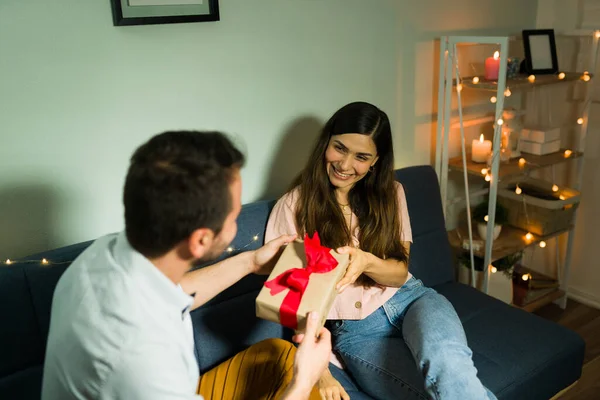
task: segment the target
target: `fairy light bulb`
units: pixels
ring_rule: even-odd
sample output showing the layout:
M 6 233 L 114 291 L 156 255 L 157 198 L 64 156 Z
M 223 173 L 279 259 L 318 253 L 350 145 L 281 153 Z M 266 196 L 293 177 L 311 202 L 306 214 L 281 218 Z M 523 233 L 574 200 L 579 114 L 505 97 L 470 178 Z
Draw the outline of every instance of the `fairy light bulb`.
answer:
M 45 265 L 49 263 L 47 259 L 43 258 L 41 262 L 42 264 L 46 264 Z
M 567 75 L 563 72 L 561 72 L 558 74 L 558 78 L 561 80 L 563 80 L 566 76 Z
M 534 83 L 536 78 L 535 75 L 529 75 L 528 80 L 530 83 Z
M 481 173 L 482 175 L 486 175 L 488 173 L 488 169 L 487 168 L 483 168 L 482 170 L 481 168 Z
M 513 94 L 512 93 L 509 88 L 506 88 L 505 92 L 504 90 L 504 95 L 505 97 L 509 97 Z
M 490 174 L 486 174 L 485 179 L 486 182 L 490 182 L 491 180 L 491 176 Z
M 472 83 L 474 84 L 478 84 L 480 80 L 479 77 L 475 76 L 474 78 L 473 76 Z
M 533 239 L 533 235 L 529 232 L 525 235 L 525 239 L 529 241 Z
M 596 31 L 595 33 L 595 37 L 598 39 L 600 39 L 600 31 Z
M 522 193 L 522 189 L 518 186 L 520 185 L 516 185 L 515 193 L 518 195 Z
M 496 273 L 497 272 L 497 268 L 495 266 L 491 265 L 490 264 L 490 268 L 492 273 Z
M 577 120 L 577 124 L 582 125 L 584 121 L 583 118 L 578 118 Z
M 228 247 L 227 250 L 227 252 L 231 253 L 231 251 L 232 253 L 234 249 L 232 247 Z
M 526 163 L 526 160 L 524 158 L 520 158 L 518 162 L 519 166 L 523 167 Z
M 489 215 L 485 215 L 484 220 L 486 222 L 490 221 L 489 220 Z
M 591 77 L 589 75 L 585 74 L 585 76 L 584 74 L 582 78 L 583 80 L 583 81 L 587 82 L 591 80 Z
M 463 87 L 462 88 L 462 84 L 459 83 L 457 86 L 457 92 L 461 92 Z
M 567 158 L 571 156 L 572 154 L 572 150 L 567 149 L 566 151 L 565 149 L 564 156 Z
M 9 259 L 8 258 L 5 262 L 6 265 L 8 265 L 12 264 L 12 261 Z
M 259 239 L 258 235 L 255 235 L 253 238 L 254 241 L 257 241 Z
M 555 183 L 552 187 L 552 191 L 555 192 L 556 192 L 560 189 L 559 188 Z
M 541 248 L 545 248 L 547 244 L 546 243 L 545 241 L 541 241 L 539 244 L 539 245 Z
M 522 280 L 524 281 L 528 281 L 529 279 L 529 275 L 527 274 L 523 274 L 522 276 Z
M 494 104 L 495 103 L 497 102 L 497 97 L 495 96 L 493 96 L 490 98 L 490 102 Z
M 564 201 L 565 199 L 566 201 L 566 197 L 563 195 L 559 195 L 559 199 Z
M 502 118 L 501 118 L 497 120 L 497 124 L 500 126 L 503 125 L 504 122 Z

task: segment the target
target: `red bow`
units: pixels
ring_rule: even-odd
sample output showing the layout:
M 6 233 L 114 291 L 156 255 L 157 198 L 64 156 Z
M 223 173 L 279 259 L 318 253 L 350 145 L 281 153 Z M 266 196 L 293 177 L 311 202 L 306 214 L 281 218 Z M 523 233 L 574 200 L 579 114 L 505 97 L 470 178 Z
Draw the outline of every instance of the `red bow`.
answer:
M 300 303 L 309 282 L 309 278 L 312 273 L 325 273 L 334 269 L 338 264 L 337 260 L 331 255 L 330 249 L 321 245 L 318 233 L 315 233 L 313 238 L 309 238 L 308 234 L 305 233 L 304 244 L 307 262 L 306 268 L 294 268 L 286 271 L 269 281 L 265 282 L 265 286 L 270 289 L 270 294 L 275 295 L 288 288 L 289 290 L 280 307 L 280 321 L 282 325 L 296 330 L 298 322 L 296 316 Z

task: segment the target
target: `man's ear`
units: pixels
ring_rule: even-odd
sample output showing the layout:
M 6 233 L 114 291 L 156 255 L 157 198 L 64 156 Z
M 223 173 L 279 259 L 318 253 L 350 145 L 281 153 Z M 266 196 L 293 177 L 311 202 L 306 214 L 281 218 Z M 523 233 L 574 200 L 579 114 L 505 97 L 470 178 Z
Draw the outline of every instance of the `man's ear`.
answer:
M 200 228 L 193 231 L 189 238 L 188 243 L 188 247 L 191 254 L 193 258 L 198 259 L 202 258 L 208 251 L 211 247 L 213 243 L 214 239 L 214 233 L 211 229 L 205 228 Z

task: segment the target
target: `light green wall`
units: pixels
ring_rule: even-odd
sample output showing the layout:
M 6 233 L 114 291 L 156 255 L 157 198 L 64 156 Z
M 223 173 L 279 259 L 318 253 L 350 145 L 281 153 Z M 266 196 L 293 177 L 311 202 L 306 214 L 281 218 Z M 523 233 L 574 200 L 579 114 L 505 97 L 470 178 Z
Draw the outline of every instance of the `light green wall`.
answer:
M 96 237 L 122 228 L 121 191 L 128 158 L 134 149 L 152 135 L 167 129 L 219 129 L 236 136 L 250 158 L 243 173 L 245 202 L 281 193 L 302 164 L 320 124 L 341 105 L 358 99 L 374 102 L 388 112 L 395 128 L 398 166 L 429 162 L 430 128 L 423 135 L 420 118 L 432 112 L 435 97 L 432 86 L 436 69 L 434 38 L 443 33 L 514 33 L 535 25 L 536 1 L 419 0 L 221 0 L 221 22 L 129 27 L 112 27 L 109 1 L 53 0 L 3 0 L 0 6 L 0 257 L 7 258 Z

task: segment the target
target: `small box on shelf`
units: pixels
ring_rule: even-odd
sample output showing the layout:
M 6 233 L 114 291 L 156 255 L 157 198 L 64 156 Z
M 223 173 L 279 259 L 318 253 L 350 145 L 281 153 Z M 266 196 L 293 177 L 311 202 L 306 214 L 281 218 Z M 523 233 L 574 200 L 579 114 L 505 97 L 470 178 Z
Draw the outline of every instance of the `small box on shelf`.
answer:
M 522 136 L 520 141 L 520 145 L 519 147 L 521 152 L 536 155 L 546 155 L 554 153 L 560 151 L 561 145 L 561 140 L 559 139 L 548 142 L 542 143 L 532 141 L 524 140 Z
M 561 131 L 560 127 L 551 128 L 543 127 L 526 127 L 521 130 L 521 139 L 525 141 L 537 143 L 546 143 L 553 142 L 561 139 Z

